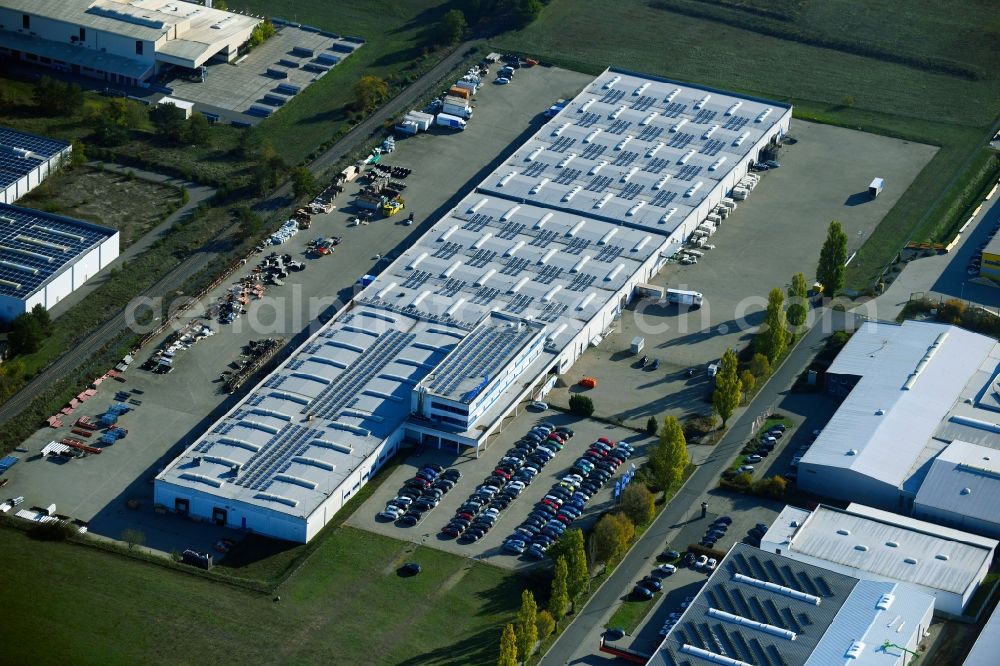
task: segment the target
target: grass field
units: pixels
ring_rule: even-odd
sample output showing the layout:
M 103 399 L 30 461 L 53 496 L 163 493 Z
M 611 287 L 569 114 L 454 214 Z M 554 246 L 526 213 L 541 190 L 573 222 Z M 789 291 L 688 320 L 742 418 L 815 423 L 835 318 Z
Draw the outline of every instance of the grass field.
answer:
M 612 65 L 794 103 L 796 115 L 942 147 L 850 265 L 849 287 L 867 287 L 906 239 L 935 239 L 949 222 L 930 215 L 951 185 L 961 185 L 961 178 L 952 180 L 976 156 L 996 118 L 1000 97 L 1000 52 L 992 47 L 1000 40 L 1000 20 L 992 3 L 981 0 L 937 4 L 931 0 L 855 2 L 848 0 L 762 2 L 743 0 L 622 0 L 615 5 L 617 20 L 607 21 L 608 5 L 598 0 L 553 0 L 534 24 L 496 40 L 499 47 L 539 56 L 547 61 L 594 73 Z M 784 16 L 779 19 L 754 13 L 760 9 Z M 849 51 L 868 48 L 868 57 Z M 962 73 L 975 71 L 979 80 Z M 952 64 L 957 73 L 946 72 Z
M 362 75 L 373 75 L 385 79 L 395 91 L 403 88 L 436 63 L 439 58 L 431 49 L 436 21 L 454 4 L 441 0 L 409 0 L 402 2 L 387 0 L 352 0 L 333 2 L 325 0 L 233 0 L 228 4 L 231 8 L 308 24 L 341 34 L 362 36 L 366 44 L 282 108 L 280 112 L 260 124 L 258 130 L 276 146 L 289 163 L 298 163 L 350 127 L 342 107 L 353 99 L 352 84 Z
M 281 600 L 111 554 L 71 544 L 32 541 L 19 531 L 5 528 L 0 539 L 0 557 L 13 575 L 4 590 L 4 640 L 0 642 L 0 663 L 280 663 L 456 665 L 489 664 L 496 661 L 501 623 L 510 619 L 519 601 L 520 585 L 505 571 L 452 555 L 349 528 L 338 528 L 312 553 L 303 568 L 278 590 Z M 397 576 L 396 568 L 405 561 L 419 561 L 424 573 L 410 579 Z
M 45 180 L 41 185 L 19 200 L 19 205 L 80 219 L 117 229 L 120 233 L 120 249 L 128 247 L 180 206 L 182 197 L 179 189 L 129 176 L 86 167 L 76 167 L 63 170 Z

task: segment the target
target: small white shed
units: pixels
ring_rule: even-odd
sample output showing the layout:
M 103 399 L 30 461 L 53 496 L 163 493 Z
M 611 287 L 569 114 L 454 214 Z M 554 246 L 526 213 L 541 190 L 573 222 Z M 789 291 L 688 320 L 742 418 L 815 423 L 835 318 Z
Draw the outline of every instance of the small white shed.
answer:
M 182 111 L 185 119 L 189 119 L 192 116 L 194 103 L 167 96 L 158 101 L 157 105 L 172 104 Z
M 882 191 L 884 187 L 884 179 L 880 178 L 874 178 L 871 182 L 868 189 L 869 194 L 872 199 L 876 198 Z

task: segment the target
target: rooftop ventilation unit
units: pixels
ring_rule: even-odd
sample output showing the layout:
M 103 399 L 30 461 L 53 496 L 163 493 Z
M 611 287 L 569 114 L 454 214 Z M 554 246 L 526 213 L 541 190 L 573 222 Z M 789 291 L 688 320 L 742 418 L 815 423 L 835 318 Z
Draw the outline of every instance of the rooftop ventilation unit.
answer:
M 583 143 L 588 144 L 594 141 L 597 136 L 601 134 L 602 130 L 601 128 L 596 128 L 583 139 Z
M 856 544 L 854 548 L 855 550 L 863 552 L 867 552 L 870 548 L 866 545 L 862 544 Z
M 738 101 L 729 107 L 725 113 L 726 116 L 732 116 L 742 105 L 742 101 Z
M 638 252 L 642 250 L 651 240 L 651 236 L 645 236 L 639 241 L 634 245 L 631 251 L 634 252 Z
M 685 154 L 678 158 L 677 163 L 680 164 L 686 164 L 696 153 L 695 149 L 691 149 L 685 153 Z
M 688 120 L 686 119 L 681 119 L 668 130 L 672 133 L 676 133 L 687 124 Z
M 594 209 L 601 209 L 614 195 L 610 191 L 602 196 L 602 198 L 597 201 L 594 205 Z
M 650 124 L 659 114 L 658 112 L 654 111 L 648 115 L 640 122 L 640 126 L 646 126 Z
M 549 178 L 542 178 L 530 189 L 529 194 L 533 195 L 537 195 L 545 185 L 549 182 Z
M 538 261 L 539 264 L 547 264 L 549 260 L 558 253 L 559 249 L 557 248 L 550 248 Z
M 855 456 L 859 453 L 856 449 L 849 449 L 846 453 L 847 456 Z
M 545 214 L 535 223 L 534 228 L 539 229 L 543 227 L 554 215 L 551 211 Z
M 742 145 L 749 136 L 749 132 L 744 132 L 738 137 L 733 141 L 733 146 L 738 147 Z
M 612 89 L 621 79 L 621 76 L 617 75 L 604 84 L 603 89 L 608 90 Z
M 972 490 L 968 487 L 964 487 L 960 492 L 961 495 L 967 495 L 971 494 Z
M 532 162 L 543 152 L 544 148 L 540 146 L 530 152 L 525 158 L 525 162 Z
M 693 197 L 701 188 L 703 185 L 703 181 L 697 181 L 690 187 L 687 190 L 684 194 L 684 197 L 687 198 Z
M 443 271 L 442 270 L 441 277 L 448 278 L 464 263 L 460 260 L 456 260 L 448 267 Z
M 574 153 L 570 153 L 562 160 L 557 164 L 557 168 L 561 169 L 566 167 L 578 156 Z
M 694 104 L 694 109 L 699 110 L 703 109 L 708 102 L 711 98 L 711 95 L 706 95 Z
M 564 123 L 554 130 L 552 131 L 551 136 L 561 136 L 562 132 L 570 126 L 570 123 Z
M 517 173 L 512 171 L 507 174 L 500 179 L 497 186 L 503 188 Z
M 633 138 L 634 137 L 630 135 L 626 135 L 615 147 L 615 151 L 620 151 L 624 149 Z
M 579 232 L 585 225 L 585 220 L 581 219 L 571 228 L 564 234 L 568 237 L 575 237 Z
M 855 640 L 851 644 L 845 654 L 845 658 L 850 659 L 856 659 L 862 656 L 865 647 L 865 643 L 861 641 Z
M 947 561 L 950 559 L 948 555 L 944 554 L 936 554 L 935 559 L 942 561 Z
M 509 257 L 514 256 L 514 254 L 524 247 L 526 243 L 522 240 L 519 240 L 507 249 L 504 253 L 503 257 Z
M 613 281 L 621 272 L 625 268 L 625 264 L 619 264 L 608 272 L 604 278 L 604 281 Z
M 484 197 L 474 204 L 468 209 L 468 213 L 475 213 L 479 211 L 490 199 Z
M 595 101 L 594 99 L 589 99 L 581 105 L 578 109 L 578 113 L 585 113 Z
M 899 546 L 898 542 L 892 541 L 885 541 L 885 546 L 892 548 L 896 548 Z
M 713 125 L 703 133 L 702 138 L 706 140 L 710 138 L 714 132 L 715 132 L 719 129 L 719 125 Z
M 626 213 L 626 217 L 632 217 L 636 215 L 641 208 L 645 205 L 645 201 L 639 201 L 630 208 Z
M 713 607 L 708 609 L 706 613 L 709 617 L 729 622 L 743 627 L 752 628 L 767 634 L 793 641 L 796 639 L 796 633 L 790 630 L 737 615 L 720 610 Z
M 598 241 L 598 245 L 606 245 L 618 232 L 618 228 L 616 227 L 611 229 Z
M 660 218 L 659 223 L 664 224 L 672 217 L 676 214 L 678 209 L 676 207 L 670 209 Z
M 608 164 L 608 162 L 603 160 L 598 162 L 589 170 L 588 175 L 596 175 L 602 168 Z
M 486 271 L 475 281 L 474 286 L 479 287 L 483 286 L 490 278 L 494 276 L 497 272 L 495 268 L 491 268 Z
M 688 654 L 721 666 L 754 666 L 753 664 L 713 652 L 685 643 L 680 648 L 681 652 Z
M 492 232 L 487 232 L 478 238 L 471 246 L 474 249 L 481 249 L 484 243 L 493 236 Z
M 621 180 L 622 184 L 627 182 L 640 170 L 639 167 L 631 167 L 630 169 L 622 174 Z
M 768 590 L 809 604 L 817 606 L 821 604 L 821 598 L 817 596 L 813 595 L 767 581 L 761 580 L 742 574 L 737 573 L 733 575 L 733 580 L 762 589 Z
M 633 96 L 640 96 L 650 86 L 650 82 L 645 82 L 642 84 L 633 91 Z
M 458 225 L 453 225 L 441 234 L 438 238 L 438 242 L 442 242 L 446 241 L 459 229 Z
M 770 114 L 772 113 L 773 109 L 768 107 L 758 115 L 755 119 L 754 123 L 763 123 Z
M 551 302 L 557 293 L 562 290 L 563 286 L 557 284 L 545 294 L 542 298 L 542 302 Z
M 661 177 L 651 188 L 653 190 L 657 190 L 662 189 L 671 178 L 671 175 L 668 174 Z
M 726 162 L 727 158 L 726 156 L 721 156 L 718 160 L 708 167 L 708 171 L 716 171 Z
M 665 144 L 662 142 L 657 142 L 654 146 L 649 149 L 646 154 L 646 158 L 653 158 L 659 150 L 663 148 Z
M 406 270 L 412 270 L 416 268 L 423 260 L 427 258 L 428 254 L 427 252 L 423 252 L 406 265 Z
M 676 88 L 668 94 L 665 98 L 666 103 L 671 103 L 678 94 L 682 92 L 681 88 Z
M 848 536 L 852 533 L 848 530 L 843 528 L 836 531 L 837 535 Z
M 911 557 L 905 557 L 903 561 L 908 564 L 914 565 L 918 564 L 919 560 L 915 558 Z
M 518 282 L 507 291 L 512 294 L 518 292 L 530 281 L 530 277 L 526 276 L 521 278 Z
M 891 606 L 895 598 L 894 595 L 886 593 L 882 595 L 876 604 L 876 608 L 883 611 L 888 610 Z
M 563 202 L 567 202 L 571 201 L 574 196 L 582 190 L 582 186 L 578 185 L 572 188 L 562 196 L 561 201 Z
M 625 106 L 621 106 L 609 114 L 609 119 L 617 120 L 622 113 L 623 113 L 626 108 Z
M 589 293 L 580 300 L 574 310 L 583 311 L 596 297 L 596 293 Z

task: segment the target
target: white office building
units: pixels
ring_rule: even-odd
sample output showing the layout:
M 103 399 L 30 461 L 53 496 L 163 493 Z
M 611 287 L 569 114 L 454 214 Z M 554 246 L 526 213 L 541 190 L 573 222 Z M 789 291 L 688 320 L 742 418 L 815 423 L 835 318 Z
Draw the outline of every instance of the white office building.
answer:
M 261 19 L 215 9 L 183 0 L 0 0 L 0 54 L 30 63 L 125 85 L 139 85 L 149 80 L 166 64 L 196 70 L 211 60 L 232 61 Z
M 851 504 L 846 510 L 822 505 L 811 511 L 788 506 L 779 514 L 761 541 L 760 549 L 861 579 L 905 583 L 933 597 L 938 611 L 960 617 L 987 575 L 998 541 L 857 504 Z
M 569 103 L 567 107 L 394 261 L 339 314 L 155 479 L 156 503 L 167 510 L 294 541 L 308 541 L 404 441 L 454 450 L 488 447 L 509 415 L 530 400 L 542 397 L 589 346 L 598 344 L 641 284 L 649 281 L 757 158 L 760 150 L 787 132 L 791 107 L 609 69 Z

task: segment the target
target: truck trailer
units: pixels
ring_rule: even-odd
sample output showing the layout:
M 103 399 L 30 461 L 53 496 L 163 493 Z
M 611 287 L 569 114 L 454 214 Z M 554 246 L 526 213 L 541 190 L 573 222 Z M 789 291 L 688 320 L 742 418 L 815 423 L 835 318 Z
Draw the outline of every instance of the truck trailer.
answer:
M 668 303 L 689 306 L 693 308 L 697 308 L 701 306 L 703 302 L 703 296 L 700 292 L 668 288 L 666 291 L 666 296 Z
M 466 121 L 456 116 L 445 113 L 439 113 L 436 118 L 435 123 L 440 126 L 447 127 L 458 130 L 464 130 L 466 126 Z

